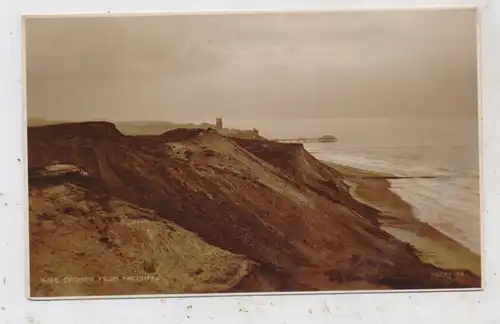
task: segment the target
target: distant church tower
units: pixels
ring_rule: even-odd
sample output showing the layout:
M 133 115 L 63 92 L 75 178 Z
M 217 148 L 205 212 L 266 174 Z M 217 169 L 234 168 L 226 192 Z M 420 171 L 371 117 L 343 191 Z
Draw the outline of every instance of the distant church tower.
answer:
M 217 118 L 216 119 L 215 129 L 219 131 L 222 130 L 223 130 L 223 122 L 221 117 Z

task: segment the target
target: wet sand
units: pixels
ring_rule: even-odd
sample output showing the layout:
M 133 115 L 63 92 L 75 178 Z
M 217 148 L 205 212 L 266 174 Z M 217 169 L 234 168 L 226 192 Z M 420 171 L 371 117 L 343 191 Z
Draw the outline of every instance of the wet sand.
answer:
M 352 196 L 360 202 L 371 206 L 379 211 L 379 219 L 382 229 L 398 239 L 414 246 L 419 252 L 419 257 L 423 261 L 444 269 L 464 269 L 468 270 L 481 277 L 481 257 L 462 245 L 443 234 L 426 223 L 422 222 L 415 217 L 412 211 L 412 207 L 391 190 L 391 184 L 387 179 L 394 178 L 393 175 L 374 172 L 326 162 L 331 166 L 343 173 L 346 178 L 345 183 L 349 185 Z

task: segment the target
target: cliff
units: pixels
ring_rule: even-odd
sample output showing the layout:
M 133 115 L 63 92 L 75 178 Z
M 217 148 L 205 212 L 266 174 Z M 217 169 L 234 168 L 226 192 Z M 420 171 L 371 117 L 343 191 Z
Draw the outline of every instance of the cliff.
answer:
M 396 239 L 380 229 L 375 210 L 358 202 L 352 198 L 341 174 L 313 157 L 299 144 L 285 144 L 263 140 L 252 140 L 227 137 L 206 129 L 175 129 L 156 136 L 125 136 L 118 132 L 111 123 L 93 124 L 78 124 L 28 128 L 29 168 L 40 168 L 61 160 L 79 166 L 107 192 L 121 201 L 153 211 L 161 218 L 199 236 L 207 245 L 215 246 L 231 255 L 242 255 L 257 265 L 237 284 L 226 291 L 271 291 L 391 288 L 401 289 L 480 287 L 480 279 L 467 271 L 443 270 L 422 262 L 412 247 Z M 32 250 L 46 249 L 46 253 L 57 255 L 61 247 L 55 245 L 47 247 L 33 241 Z M 95 260 L 91 251 L 87 254 L 94 264 L 107 263 L 105 259 Z M 44 271 L 44 267 L 34 267 L 32 273 Z M 32 205 L 34 219 L 39 211 Z
M 98 180 L 85 176 L 85 171 L 75 167 L 69 172 L 67 165 L 62 172 L 39 172 L 30 176 L 30 211 L 29 224 L 30 228 L 31 276 L 31 286 L 32 296 L 71 296 L 136 294 L 198 292 L 214 292 L 225 291 L 234 286 L 251 271 L 254 263 L 243 256 L 233 254 L 208 244 L 196 235 L 162 218 L 152 210 L 140 207 L 112 196 Z

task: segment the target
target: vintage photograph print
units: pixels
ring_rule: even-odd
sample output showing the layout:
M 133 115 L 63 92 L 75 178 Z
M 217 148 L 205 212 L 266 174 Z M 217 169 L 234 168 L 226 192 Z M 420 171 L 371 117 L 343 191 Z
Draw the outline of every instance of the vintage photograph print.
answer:
M 31 298 L 76 298 L 208 294 L 481 289 L 481 236 L 477 14 L 474 8 L 309 12 L 239 12 L 182 14 L 23 16 L 27 129 L 27 177 L 29 200 L 29 277 Z

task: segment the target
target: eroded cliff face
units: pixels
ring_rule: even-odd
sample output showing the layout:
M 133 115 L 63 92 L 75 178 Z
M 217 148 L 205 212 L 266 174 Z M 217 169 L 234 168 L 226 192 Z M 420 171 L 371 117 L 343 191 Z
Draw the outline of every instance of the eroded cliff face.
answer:
M 252 260 L 258 265 L 238 284 L 227 291 L 274 291 L 391 288 L 402 289 L 480 287 L 480 279 L 467 272 L 445 271 L 421 262 L 412 247 L 397 240 L 379 228 L 375 210 L 352 199 L 340 173 L 317 160 L 298 144 L 285 144 L 262 140 L 247 140 L 225 137 L 212 130 L 190 129 L 176 129 L 157 136 L 124 136 L 110 123 L 84 123 L 30 128 L 28 138 L 30 168 L 42 167 L 56 161 L 74 164 L 84 169 L 102 191 L 124 202 L 152 210 L 160 217 L 198 235 L 205 243 Z M 46 248 L 57 255 L 57 246 Z M 91 262 L 98 264 L 107 262 L 103 259 Z
M 95 188 L 98 181 L 81 175 L 82 170 L 78 172 L 44 175 L 31 180 L 29 192 L 30 198 L 29 224 L 30 228 L 30 248 L 31 286 L 32 296 L 84 296 L 88 295 L 217 292 L 224 291 L 238 284 L 241 279 L 253 270 L 254 263 L 243 256 L 234 254 L 208 244 L 195 234 L 185 230 L 170 221 L 161 218 L 155 212 L 116 198 Z

